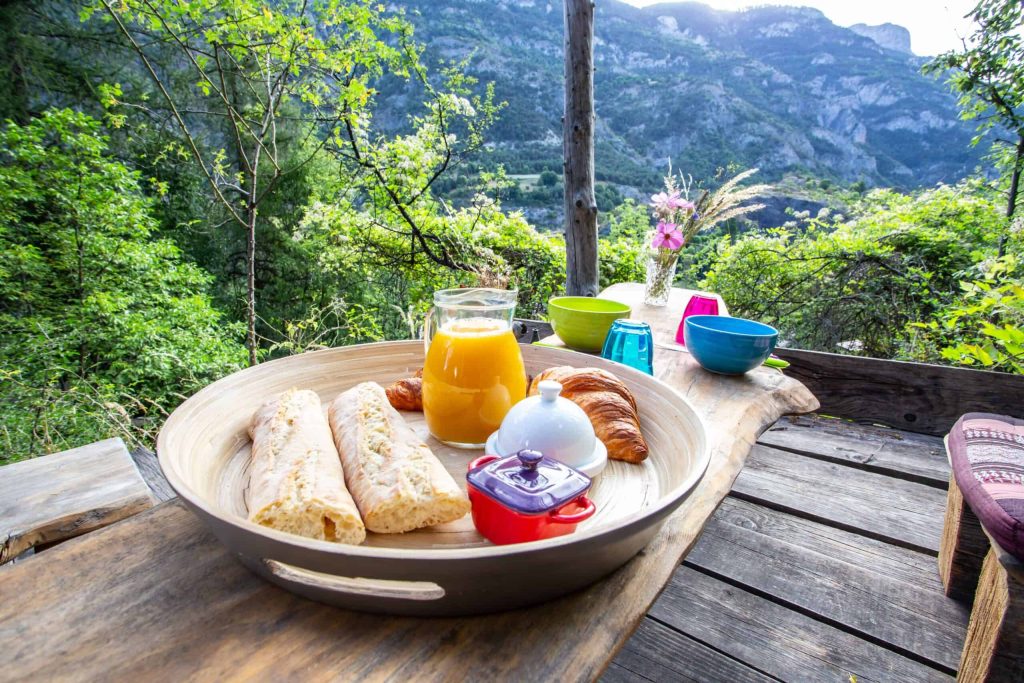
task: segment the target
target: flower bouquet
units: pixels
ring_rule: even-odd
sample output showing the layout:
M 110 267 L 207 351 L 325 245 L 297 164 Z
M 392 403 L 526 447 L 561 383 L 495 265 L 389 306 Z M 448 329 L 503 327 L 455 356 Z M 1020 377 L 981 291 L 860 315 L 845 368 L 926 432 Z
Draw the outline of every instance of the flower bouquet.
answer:
M 665 179 L 665 191 L 651 196 L 652 216 L 657 224 L 650 238 L 650 249 L 648 253 L 645 295 L 645 304 L 657 306 L 666 306 L 671 291 L 680 252 L 699 232 L 709 229 L 723 222 L 762 209 L 764 204 L 744 204 L 771 189 L 768 185 L 760 184 L 740 188 L 738 184 L 756 173 L 758 169 L 750 169 L 735 176 L 713 192 L 702 190 L 696 200 L 689 199 L 693 188 L 692 176 L 675 176 L 670 173 Z

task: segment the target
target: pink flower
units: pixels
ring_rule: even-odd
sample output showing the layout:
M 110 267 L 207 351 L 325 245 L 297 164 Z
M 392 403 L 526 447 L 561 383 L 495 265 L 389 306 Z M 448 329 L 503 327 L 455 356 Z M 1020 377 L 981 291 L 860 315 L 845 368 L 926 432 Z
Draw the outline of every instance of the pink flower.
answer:
M 693 210 L 695 207 L 694 203 L 681 198 L 678 190 L 671 193 L 662 192 L 651 196 L 651 206 L 661 210 L 673 211 L 681 209 L 688 210 Z
M 685 242 L 684 236 L 676 224 L 664 222 L 659 222 L 657 226 L 655 234 L 652 241 L 652 247 L 673 250 L 681 249 Z

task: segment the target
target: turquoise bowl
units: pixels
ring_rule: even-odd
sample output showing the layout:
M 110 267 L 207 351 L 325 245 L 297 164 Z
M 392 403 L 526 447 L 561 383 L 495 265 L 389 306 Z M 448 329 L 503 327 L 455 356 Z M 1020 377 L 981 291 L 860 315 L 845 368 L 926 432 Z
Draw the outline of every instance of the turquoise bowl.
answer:
M 755 321 L 725 316 L 705 315 L 694 315 L 686 318 L 684 333 L 686 347 L 703 368 L 712 372 L 729 375 L 739 375 L 758 367 L 767 359 L 775 347 L 779 332 L 772 327 Z

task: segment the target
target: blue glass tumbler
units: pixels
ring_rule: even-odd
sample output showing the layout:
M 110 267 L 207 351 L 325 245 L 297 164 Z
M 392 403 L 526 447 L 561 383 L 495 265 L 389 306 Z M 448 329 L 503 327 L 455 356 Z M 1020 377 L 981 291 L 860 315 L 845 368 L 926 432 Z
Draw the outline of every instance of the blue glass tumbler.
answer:
M 627 319 L 619 319 L 614 321 L 612 326 L 605 340 L 601 356 L 607 359 L 628 365 L 653 376 L 653 361 L 654 347 L 652 331 L 648 323 Z

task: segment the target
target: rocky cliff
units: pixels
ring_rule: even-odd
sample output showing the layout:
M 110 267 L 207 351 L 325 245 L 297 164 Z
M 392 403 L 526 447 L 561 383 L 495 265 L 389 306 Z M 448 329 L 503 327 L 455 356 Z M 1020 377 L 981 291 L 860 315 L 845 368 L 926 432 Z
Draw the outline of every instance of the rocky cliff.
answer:
M 969 148 L 971 126 L 958 120 L 955 99 L 943 84 L 919 73 L 923 60 L 909 53 L 904 29 L 869 26 L 867 34 L 832 24 L 820 11 L 804 8 L 763 7 L 737 12 L 718 11 L 697 3 L 660 4 L 639 9 L 615 0 L 605 0 L 597 4 L 595 44 L 598 178 L 621 187 L 648 189 L 670 163 L 705 178 L 726 165 L 759 166 L 767 180 L 802 171 L 835 181 L 912 187 L 959 179 L 974 167 L 978 152 Z M 560 172 L 561 146 L 563 15 L 558 0 L 403 0 L 394 4 L 406 8 L 430 59 L 470 59 L 470 71 L 484 81 L 495 81 L 498 96 L 509 104 L 492 136 L 494 147 L 489 163 L 504 163 L 510 173 L 535 173 L 548 168 Z
M 909 55 L 913 54 L 911 47 L 911 39 L 909 31 L 904 27 L 889 23 L 877 25 L 870 25 L 859 23 L 848 28 L 859 35 L 869 38 L 882 47 Z

